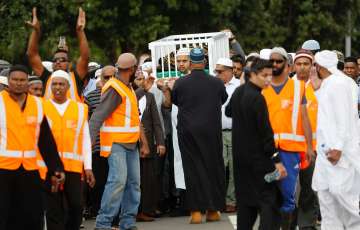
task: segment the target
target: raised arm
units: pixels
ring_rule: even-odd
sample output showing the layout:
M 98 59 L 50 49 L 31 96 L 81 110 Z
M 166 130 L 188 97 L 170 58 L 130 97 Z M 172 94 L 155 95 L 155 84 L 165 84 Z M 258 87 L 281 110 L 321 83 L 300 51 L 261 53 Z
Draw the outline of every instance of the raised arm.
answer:
M 80 56 L 78 60 L 77 61 L 76 70 L 80 78 L 83 80 L 87 74 L 88 70 L 88 66 L 90 53 L 88 43 L 84 29 L 85 29 L 86 19 L 85 13 L 82 8 L 79 8 L 79 13 L 77 21 L 76 30 L 78 41 L 79 42 Z
M 41 58 L 39 54 L 39 50 L 38 45 L 40 37 L 40 23 L 38 20 L 36 7 L 34 7 L 32 11 L 32 21 L 26 21 L 26 24 L 32 28 L 32 32 L 30 36 L 28 45 L 27 54 L 28 55 L 29 63 L 34 72 L 36 76 L 41 76 L 44 70 L 44 68 L 42 64 Z

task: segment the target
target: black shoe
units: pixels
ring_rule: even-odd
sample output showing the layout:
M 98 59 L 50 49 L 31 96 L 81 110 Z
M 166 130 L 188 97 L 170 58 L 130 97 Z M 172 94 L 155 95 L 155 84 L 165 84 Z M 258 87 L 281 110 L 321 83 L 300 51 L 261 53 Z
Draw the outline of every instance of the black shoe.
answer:
M 131 227 L 124 230 L 137 230 L 139 229 L 135 226 Z

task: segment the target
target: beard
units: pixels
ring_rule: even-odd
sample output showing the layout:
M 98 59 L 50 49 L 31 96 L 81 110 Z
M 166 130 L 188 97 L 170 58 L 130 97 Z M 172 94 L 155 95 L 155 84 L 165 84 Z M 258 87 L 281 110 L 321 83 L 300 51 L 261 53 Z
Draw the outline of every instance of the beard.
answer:
M 283 67 L 277 68 L 273 68 L 272 72 L 273 76 L 280 76 L 283 72 L 285 68 L 285 65 L 281 66 Z
M 129 82 L 131 83 L 135 82 L 134 81 L 136 77 L 134 72 L 130 77 Z M 133 85 L 135 85 L 134 83 Z

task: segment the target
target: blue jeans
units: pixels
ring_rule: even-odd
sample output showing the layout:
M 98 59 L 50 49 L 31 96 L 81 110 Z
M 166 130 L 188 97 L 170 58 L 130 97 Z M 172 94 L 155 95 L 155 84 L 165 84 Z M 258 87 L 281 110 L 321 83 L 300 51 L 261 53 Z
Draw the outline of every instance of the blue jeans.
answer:
M 287 177 L 281 180 L 280 183 L 280 188 L 283 198 L 283 205 L 282 203 L 281 211 L 287 213 L 293 212 L 295 209 L 296 204 L 295 195 L 296 189 L 297 179 L 299 175 L 299 169 L 300 157 L 299 153 L 293 152 L 288 152 L 281 150 L 280 149 L 279 154 L 282 162 L 287 171 Z
M 111 229 L 111 225 L 113 220 L 120 211 L 120 224 L 119 222 L 120 229 L 127 229 L 135 226 L 137 212 L 140 201 L 140 171 L 139 154 L 137 149 L 133 150 L 126 149 L 121 144 L 113 143 L 108 161 L 109 169 L 108 176 L 101 202 L 101 206 L 96 221 L 96 229 Z

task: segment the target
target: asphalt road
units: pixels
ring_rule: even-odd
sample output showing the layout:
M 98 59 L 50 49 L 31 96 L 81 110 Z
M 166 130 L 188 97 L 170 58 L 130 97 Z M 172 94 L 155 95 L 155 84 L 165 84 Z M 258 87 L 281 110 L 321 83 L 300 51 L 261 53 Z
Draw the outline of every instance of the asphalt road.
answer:
M 235 229 L 230 220 L 234 218 L 235 216 L 232 217 L 233 214 L 229 216 L 223 214 L 221 221 L 217 222 L 208 223 L 204 221 L 202 224 L 198 224 L 196 225 L 192 224 L 188 224 L 189 217 L 163 217 L 155 220 L 157 221 L 144 223 L 145 222 L 137 223 L 138 230 L 231 230 Z M 94 229 L 95 221 L 93 220 L 88 220 L 84 222 L 85 230 Z

